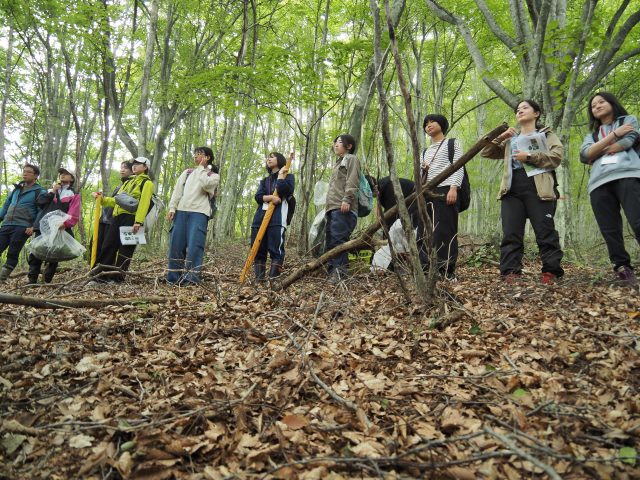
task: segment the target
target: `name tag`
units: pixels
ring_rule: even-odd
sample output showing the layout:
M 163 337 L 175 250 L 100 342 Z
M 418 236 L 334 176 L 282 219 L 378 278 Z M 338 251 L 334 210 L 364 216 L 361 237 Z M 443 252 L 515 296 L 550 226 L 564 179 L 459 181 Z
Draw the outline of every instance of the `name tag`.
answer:
M 617 154 L 609 155 L 604 155 L 601 159 L 601 165 L 617 164 L 619 159 L 621 157 L 619 153 L 615 153 Z

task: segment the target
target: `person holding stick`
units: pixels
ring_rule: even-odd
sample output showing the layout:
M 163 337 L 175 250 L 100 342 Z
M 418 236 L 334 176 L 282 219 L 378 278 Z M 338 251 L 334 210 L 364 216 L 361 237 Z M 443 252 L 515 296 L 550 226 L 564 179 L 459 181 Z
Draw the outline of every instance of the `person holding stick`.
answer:
M 563 254 L 554 221 L 558 193 L 555 170 L 561 163 L 564 152 L 563 146 L 557 135 L 547 128 L 539 126 L 539 119 L 542 113 L 541 107 L 534 100 L 521 100 L 515 108 L 516 120 L 520 128 L 519 133 L 512 127 L 500 135 L 480 152 L 484 158 L 504 159 L 504 173 L 500 189 L 501 211 L 503 238 L 501 243 L 500 272 L 504 280 L 510 283 L 521 279 L 525 226 L 528 217 L 534 231 L 542 262 L 542 267 L 540 280 L 543 284 L 551 284 L 565 273 L 561 265 Z
M 271 152 L 266 159 L 267 176 L 261 180 L 254 198 L 258 205 L 253 220 L 251 228 L 251 245 L 253 246 L 256 240 L 260 242 L 254 261 L 254 269 L 256 280 L 260 282 L 266 280 L 266 271 L 267 253 L 271 258 L 271 264 L 269 272 L 269 278 L 276 278 L 281 274 L 285 256 L 285 235 L 289 205 L 287 199 L 294 193 L 295 183 L 293 174 L 289 174 L 284 168 L 287 162 L 283 154 L 276 152 Z M 270 204 L 275 206 L 263 239 L 257 239 L 257 236 Z M 293 152 L 289 158 L 293 160 Z

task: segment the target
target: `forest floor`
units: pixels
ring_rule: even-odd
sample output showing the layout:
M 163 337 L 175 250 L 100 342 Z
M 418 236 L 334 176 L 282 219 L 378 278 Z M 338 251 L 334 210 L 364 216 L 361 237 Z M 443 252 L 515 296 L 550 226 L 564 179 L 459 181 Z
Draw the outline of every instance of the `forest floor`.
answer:
M 565 280 L 549 287 L 539 283 L 534 262 L 520 284 L 501 283 L 495 267 L 483 264 L 461 266 L 458 283 L 438 283 L 438 293 L 446 301 L 440 309 L 425 311 L 406 300 L 394 275 L 355 274 L 341 285 L 329 285 L 320 273 L 305 278 L 280 293 L 236 281 L 247 250 L 240 248 L 215 255 L 206 270 L 206 282 L 199 288 L 176 288 L 160 283 L 161 265 L 133 263 L 140 272 L 121 286 L 95 289 L 86 286 L 86 270 L 69 270 L 56 277 L 57 286 L 24 287 L 25 278 L 13 279 L 1 289 L 6 293 L 56 299 L 115 299 L 127 297 L 165 297 L 166 303 L 137 302 L 100 308 L 37 309 L 29 306 L 0 306 L 0 478 L 170 479 L 277 478 L 293 479 L 386 478 L 516 479 L 527 478 L 640 478 L 640 296 L 637 290 L 613 284 L 600 270 L 568 266 Z

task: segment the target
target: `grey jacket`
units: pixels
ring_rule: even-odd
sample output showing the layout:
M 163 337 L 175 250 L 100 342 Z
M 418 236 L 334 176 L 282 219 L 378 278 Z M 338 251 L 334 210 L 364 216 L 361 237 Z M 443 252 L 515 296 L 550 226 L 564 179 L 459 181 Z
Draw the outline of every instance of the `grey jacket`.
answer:
M 597 188 L 609 182 L 625 178 L 640 178 L 640 158 L 636 150 L 633 148 L 640 135 L 638 131 L 638 123 L 635 116 L 629 115 L 617 119 L 610 128 L 616 128 L 623 124 L 633 124 L 634 130 L 626 135 L 616 142 L 622 146 L 624 150 L 616 154 L 616 159 L 615 163 L 607 163 L 607 154 L 605 154 L 595 160 L 591 165 L 591 169 L 588 187 L 588 192 L 590 193 Z M 588 134 L 585 138 L 580 149 L 580 161 L 589 165 L 588 152 L 589 149 L 595 142 L 592 134 Z M 599 140 L 603 138 L 599 130 L 595 136 Z

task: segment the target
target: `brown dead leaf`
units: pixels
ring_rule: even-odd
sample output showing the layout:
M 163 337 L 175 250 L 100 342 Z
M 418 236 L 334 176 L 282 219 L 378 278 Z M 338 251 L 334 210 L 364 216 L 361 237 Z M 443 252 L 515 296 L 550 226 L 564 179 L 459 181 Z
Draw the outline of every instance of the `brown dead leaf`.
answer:
M 289 429 L 294 430 L 298 430 L 303 428 L 307 426 L 309 422 L 304 416 L 296 415 L 285 415 L 281 421 L 286 424 Z

